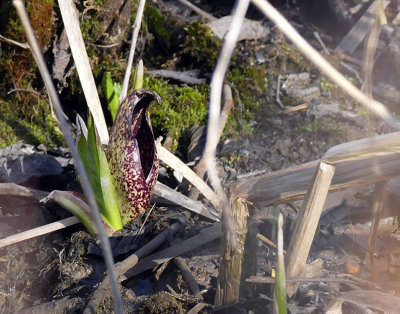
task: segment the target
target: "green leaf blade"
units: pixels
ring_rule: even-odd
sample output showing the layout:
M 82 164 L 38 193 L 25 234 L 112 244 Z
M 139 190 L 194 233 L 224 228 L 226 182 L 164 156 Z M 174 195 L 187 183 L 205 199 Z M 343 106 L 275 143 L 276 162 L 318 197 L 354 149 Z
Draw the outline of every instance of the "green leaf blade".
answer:
M 118 110 L 119 104 L 119 98 L 121 91 L 121 85 L 117 83 L 113 83 L 110 72 L 105 72 L 103 76 L 102 83 L 103 91 L 105 95 L 110 113 L 111 113 L 112 119 L 114 121 Z
M 107 159 L 104 151 L 101 146 L 100 141 L 98 141 L 98 148 L 100 167 L 100 182 L 104 203 L 104 212 L 102 212 L 103 215 L 111 225 L 115 231 L 122 229 L 122 221 L 116 197 L 115 189 L 113 183 Z

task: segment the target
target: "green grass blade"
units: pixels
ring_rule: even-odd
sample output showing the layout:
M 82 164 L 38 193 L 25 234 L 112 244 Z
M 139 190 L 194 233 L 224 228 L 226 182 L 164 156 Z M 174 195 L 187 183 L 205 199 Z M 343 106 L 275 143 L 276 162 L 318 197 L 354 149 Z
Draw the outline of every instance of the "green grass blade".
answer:
M 278 242 L 277 246 L 278 250 L 277 259 L 275 289 L 275 295 L 278 311 L 279 314 L 287 314 L 286 295 L 286 288 L 285 269 L 283 251 L 283 232 L 282 228 L 283 224 L 283 219 L 282 214 L 279 214 L 278 223 Z
M 113 122 L 114 121 L 118 110 L 119 104 L 119 98 L 121 91 L 121 85 L 117 83 L 113 83 L 110 72 L 105 72 L 102 79 L 102 87 L 107 101 L 108 107 L 112 117 Z
M 85 132 L 83 132 L 78 140 L 77 145 L 78 152 L 82 160 L 83 165 L 87 173 L 88 177 L 96 198 L 96 200 L 102 214 L 103 214 L 105 207 L 101 188 L 100 179 L 100 163 L 97 149 L 96 136 L 94 124 L 92 118 L 89 116 L 86 135 L 85 137 Z M 84 127 L 84 123 L 82 119 L 80 119 L 78 124 L 82 130 Z

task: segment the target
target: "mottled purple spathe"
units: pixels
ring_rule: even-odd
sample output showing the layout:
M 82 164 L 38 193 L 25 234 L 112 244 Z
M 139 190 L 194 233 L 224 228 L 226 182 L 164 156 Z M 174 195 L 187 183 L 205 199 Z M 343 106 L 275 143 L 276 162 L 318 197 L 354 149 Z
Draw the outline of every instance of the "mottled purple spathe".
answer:
M 125 225 L 147 210 L 150 201 L 151 193 L 157 179 L 158 173 L 158 161 L 153 132 L 151 126 L 148 111 L 150 104 L 154 101 L 161 102 L 160 98 L 154 91 L 146 89 L 138 89 L 133 92 L 121 103 L 114 122 L 111 132 L 109 144 L 107 150 L 107 156 L 116 191 L 118 204 L 122 219 L 123 225 Z

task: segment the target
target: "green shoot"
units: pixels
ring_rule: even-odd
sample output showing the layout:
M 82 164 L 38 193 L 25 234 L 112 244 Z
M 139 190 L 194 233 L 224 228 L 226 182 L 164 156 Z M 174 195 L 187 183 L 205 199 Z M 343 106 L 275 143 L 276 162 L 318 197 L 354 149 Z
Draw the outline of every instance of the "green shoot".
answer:
M 107 100 L 109 110 L 111 114 L 113 122 L 114 122 L 118 110 L 119 104 L 119 99 L 121 91 L 121 85 L 112 81 L 110 72 L 105 72 L 103 76 L 102 83 L 103 91 Z
M 139 89 L 143 87 L 143 86 L 144 68 L 142 59 L 140 59 L 136 68 L 135 71 L 134 89 Z
M 118 207 L 116 202 L 115 191 L 112 181 L 110 172 L 105 154 L 95 130 L 94 124 L 91 118 L 89 116 L 87 130 L 82 119 L 78 117 L 78 124 L 81 130 L 81 134 L 77 142 L 78 151 L 89 177 L 90 182 L 94 191 L 99 208 L 104 222 L 116 231 L 122 229 L 122 222 Z
M 275 289 L 275 297 L 277 309 L 279 314 L 287 314 L 286 295 L 286 288 L 285 269 L 283 251 L 283 232 L 282 228 L 283 224 L 283 219 L 282 214 L 279 214 L 278 223 L 278 239 L 277 248 L 278 250 L 277 259 Z

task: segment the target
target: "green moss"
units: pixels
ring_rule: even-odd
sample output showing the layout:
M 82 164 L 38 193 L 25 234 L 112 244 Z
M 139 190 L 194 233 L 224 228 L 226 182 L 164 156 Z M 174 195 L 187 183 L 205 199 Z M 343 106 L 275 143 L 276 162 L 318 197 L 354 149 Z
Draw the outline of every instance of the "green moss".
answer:
M 337 89 L 338 87 L 337 85 L 331 82 L 326 78 L 325 77 L 321 77 L 320 84 L 320 89 L 324 91 L 332 91 Z
M 323 119 L 314 119 L 313 122 L 312 122 L 305 124 L 299 128 L 300 131 L 311 132 L 341 132 L 342 130 L 336 125 L 335 125 L 328 120 L 330 119 L 326 119 L 322 118 Z
M 154 104 L 151 108 L 151 114 L 152 124 L 156 134 L 165 136 L 170 133 L 173 137 L 173 150 L 177 148 L 178 142 L 183 133 L 194 124 L 202 125 L 206 122 L 208 109 L 209 85 L 201 85 L 196 87 L 180 86 L 170 84 L 164 79 L 145 76 L 143 87 L 151 89 L 158 93 L 161 96 L 162 104 L 158 106 Z M 238 96 L 235 101 L 235 106 L 226 126 L 224 136 L 228 136 L 237 138 L 245 134 L 251 133 L 253 129 L 250 125 L 250 121 L 255 120 L 257 115 L 262 112 L 263 117 L 269 114 L 266 99 L 266 94 L 268 94 L 268 82 L 266 68 L 262 66 L 242 66 L 237 68 L 233 68 L 228 75 L 227 79 L 234 87 L 233 94 Z
M 0 148 L 20 141 L 35 144 L 57 145 L 61 144 L 61 139 L 55 130 L 55 125 L 50 113 L 49 103 L 35 93 L 25 91 L 8 94 L 11 89 L 42 90 L 42 80 L 38 79 L 39 74 L 30 50 L 7 43 L 2 46 L 2 53 L 0 61 L 0 93 L 4 98 L 0 100 Z M 55 28 L 54 9 L 54 0 L 27 0 L 26 5 L 29 16 L 40 46 L 44 52 L 49 47 Z M 5 12 L 1 12 L 3 21 L 2 32 L 4 36 L 19 42 L 27 42 L 20 22 L 10 1 L 7 1 Z
M 208 85 L 201 85 L 197 87 L 179 86 L 170 84 L 165 80 L 161 78 L 153 78 L 145 75 L 143 86 L 144 88 L 148 88 L 153 90 L 160 95 L 162 101 L 161 105 L 154 105 L 150 107 L 152 124 L 156 134 L 165 136 L 172 133 L 173 139 L 172 151 L 177 148 L 179 138 L 188 128 L 195 124 L 204 124 L 206 119 L 208 108 L 208 102 L 207 102 L 209 91 Z
M 209 27 L 201 23 L 196 21 L 191 23 L 185 28 L 186 34 L 186 39 L 182 47 L 181 53 L 186 55 L 190 57 L 194 61 L 193 68 L 200 68 L 204 71 L 212 71 L 216 64 L 222 45 L 222 41 L 217 38 Z
M 243 155 L 234 153 L 228 156 L 222 156 L 221 159 L 224 163 L 229 164 L 231 168 L 232 167 L 236 169 L 245 164 L 249 161 L 249 155 L 247 154 Z
M 0 148 L 16 143 L 20 141 L 34 145 L 38 145 L 42 143 L 48 146 L 60 146 L 62 143 L 62 136 L 58 131 L 49 109 L 45 111 L 46 103 L 44 100 L 38 100 L 35 107 L 35 115 L 28 117 L 24 116 L 21 111 L 18 104 L 13 105 L 7 102 L 0 100 Z M 49 108 L 48 103 L 46 108 Z
M 151 5 L 147 4 L 145 7 L 143 15 L 143 19 L 146 25 L 148 31 L 152 33 L 155 36 L 159 38 L 166 44 L 170 44 L 170 38 L 171 34 L 166 27 L 166 23 L 167 19 L 158 9 Z M 136 9 L 133 17 L 133 19 L 136 15 Z
M 80 26 L 83 38 L 88 41 L 91 42 L 95 42 L 96 40 L 103 32 L 104 31 L 99 21 L 98 16 L 99 12 L 93 9 L 88 12 L 88 14 L 82 16 L 82 18 L 80 22 Z
M 289 44 L 282 38 L 283 42 L 279 45 L 274 46 L 268 53 L 268 58 L 274 62 L 270 62 L 270 66 L 278 73 L 282 72 L 281 68 L 282 69 L 286 69 L 286 66 L 302 72 L 312 72 L 312 64 L 306 59 L 303 56 L 296 48 Z
M 253 129 L 248 122 L 257 118 L 255 117 L 263 111 L 263 116 L 268 115 L 266 96 L 268 93 L 268 80 L 267 71 L 265 67 L 261 65 L 255 66 L 250 65 L 244 66 L 241 65 L 232 69 L 231 69 L 227 76 L 227 80 L 234 86 L 233 94 L 235 97 L 235 106 L 233 111 L 228 120 L 228 123 L 224 131 L 224 136 L 231 136 L 237 138 L 244 134 L 252 133 Z

